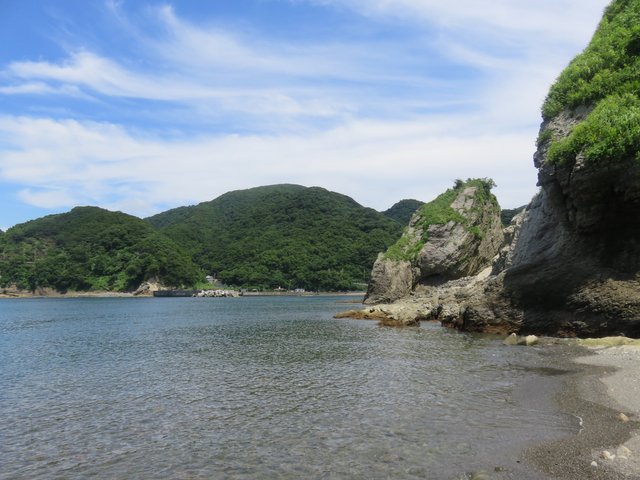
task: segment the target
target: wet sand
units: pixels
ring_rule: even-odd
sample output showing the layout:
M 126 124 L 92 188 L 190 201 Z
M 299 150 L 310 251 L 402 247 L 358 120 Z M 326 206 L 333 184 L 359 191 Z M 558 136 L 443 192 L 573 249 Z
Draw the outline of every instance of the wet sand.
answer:
M 640 355 L 640 348 L 627 346 L 591 349 L 580 347 L 561 346 L 560 362 L 565 356 L 566 362 L 559 368 L 565 368 L 571 372 L 565 379 L 566 386 L 561 389 L 556 399 L 562 411 L 580 419 L 582 429 L 578 434 L 562 439 L 548 442 L 531 448 L 525 452 L 524 457 L 532 466 L 550 478 L 573 480 L 591 479 L 604 480 L 621 480 L 640 479 Z

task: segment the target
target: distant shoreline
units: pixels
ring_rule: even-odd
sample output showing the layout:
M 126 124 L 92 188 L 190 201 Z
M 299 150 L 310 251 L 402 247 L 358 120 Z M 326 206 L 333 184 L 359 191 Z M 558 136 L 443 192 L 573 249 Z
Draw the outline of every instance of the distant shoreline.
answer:
M 154 298 L 153 295 L 145 294 L 136 295 L 132 292 L 92 291 L 88 292 L 69 291 L 65 293 L 61 293 L 56 291 L 46 291 L 35 293 L 8 289 L 0 290 L 0 299 L 39 298 Z M 242 296 L 247 297 L 302 297 L 325 296 L 363 297 L 367 292 L 303 292 L 299 293 L 291 292 L 243 292 Z
M 302 297 L 325 296 L 360 296 L 364 297 L 367 292 L 306 292 L 300 293 L 282 292 L 284 293 L 276 292 L 243 292 L 242 296 L 251 297 L 267 296 L 286 297 L 284 296 L 293 297 Z
M 131 292 L 110 292 L 106 291 L 94 292 L 71 292 L 63 293 L 57 292 L 35 293 L 20 291 L 2 291 L 0 294 L 0 299 L 14 299 L 37 298 L 139 298 L 149 297 L 150 296 L 140 295 L 136 296 Z

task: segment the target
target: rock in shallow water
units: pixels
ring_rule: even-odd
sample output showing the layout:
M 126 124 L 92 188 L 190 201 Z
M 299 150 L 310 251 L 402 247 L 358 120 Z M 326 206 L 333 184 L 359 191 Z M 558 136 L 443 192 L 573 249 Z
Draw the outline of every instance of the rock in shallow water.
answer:
M 512 333 L 502 342 L 506 345 L 518 345 L 533 346 L 539 344 L 539 339 L 536 335 L 520 336 L 514 333 Z

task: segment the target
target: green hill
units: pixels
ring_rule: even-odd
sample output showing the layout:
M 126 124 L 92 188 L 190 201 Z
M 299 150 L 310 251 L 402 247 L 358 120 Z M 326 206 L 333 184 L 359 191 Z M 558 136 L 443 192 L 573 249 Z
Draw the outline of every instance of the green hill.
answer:
M 394 220 L 401 224 L 403 227 L 407 225 L 412 215 L 425 203 L 418 200 L 412 199 L 405 199 L 398 202 L 386 211 L 382 212 L 385 216 Z
M 75 290 L 97 290 L 128 291 L 136 288 L 144 281 L 156 276 L 165 285 L 178 286 L 194 285 L 202 277 L 202 273 L 194 266 L 189 257 L 170 239 L 156 231 L 146 221 L 118 212 L 112 212 L 95 207 L 78 207 L 68 213 L 48 216 L 12 227 L 0 237 L 0 285 L 5 286 L 14 284 L 23 289 L 34 290 L 39 287 L 50 287 L 60 291 Z
M 194 206 L 177 208 L 146 219 L 153 225 L 182 246 L 192 255 L 194 262 L 206 272 L 215 275 L 227 284 L 261 288 L 304 288 L 310 290 L 345 290 L 368 281 L 372 265 L 379 251 L 383 251 L 400 236 L 402 228 L 398 223 L 371 209 L 363 207 L 350 198 L 318 187 L 307 188 L 295 185 L 275 185 L 227 193 L 214 200 Z

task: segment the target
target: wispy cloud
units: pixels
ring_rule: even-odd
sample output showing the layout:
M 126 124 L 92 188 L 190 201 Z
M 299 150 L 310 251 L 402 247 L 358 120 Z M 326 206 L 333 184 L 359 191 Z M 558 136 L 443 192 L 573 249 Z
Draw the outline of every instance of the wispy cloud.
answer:
M 14 99 L 33 98 L 30 108 L 39 107 L 39 98 L 51 111 L 60 106 L 67 114 L 26 116 L 27 108 L 0 116 L 0 179 L 18 186 L 20 201 L 48 209 L 89 203 L 144 216 L 172 206 L 208 200 L 231 189 L 286 182 L 323 186 L 351 195 L 363 204 L 382 209 L 405 197 L 429 200 L 457 178 L 488 175 L 497 181 L 500 202 L 508 207 L 525 203 L 535 191 L 535 173 L 531 162 L 541 103 L 551 82 L 570 58 L 586 44 L 607 0 L 540 0 L 497 0 L 488 4 L 465 0 L 454 3 L 432 0 L 306 0 L 311 3 L 370 19 L 368 35 L 349 34 L 332 38 L 274 39 L 258 32 L 187 20 L 168 5 L 148 9 L 144 25 L 127 16 L 126 3 L 111 1 L 106 4 L 118 30 L 132 40 L 129 50 L 116 52 L 86 45 L 73 46 L 61 57 L 33 60 L 14 60 L 0 67 L 0 95 Z M 378 28 L 386 35 L 372 35 Z
M 495 0 L 491 2 L 479 2 L 475 0 L 459 0 L 455 2 L 444 2 L 440 0 L 310 0 L 311 3 L 351 8 L 364 15 L 375 17 L 393 17 L 407 21 L 425 23 L 438 26 L 440 29 L 455 32 L 457 36 L 481 35 L 484 43 L 498 38 L 504 40 L 511 36 L 512 43 L 520 39 L 519 44 L 529 44 L 528 38 L 532 35 L 538 35 L 541 43 L 552 41 L 565 43 L 581 44 L 590 38 L 590 32 L 585 30 L 584 25 L 591 24 L 600 18 L 608 2 L 593 0 L 541 0 L 534 2 L 526 0 Z
M 155 10 L 157 20 L 166 33 L 162 38 L 146 36 L 140 31 L 134 32 L 154 61 L 163 67 L 155 69 L 134 68 L 87 50 L 72 51 L 66 59 L 57 62 L 37 61 L 21 61 L 10 64 L 3 73 L 14 82 L 0 87 L 3 94 L 33 94 L 70 93 L 80 89 L 106 96 L 200 104 L 205 100 L 230 113 L 279 114 L 286 116 L 328 116 L 344 114 L 366 106 L 366 97 L 361 92 L 366 90 L 370 99 L 373 89 L 379 98 L 397 96 L 384 91 L 391 80 L 397 90 L 404 84 L 429 83 L 429 75 L 407 77 L 389 72 L 401 72 L 403 60 L 386 45 L 358 45 L 353 43 L 337 45 L 312 44 L 298 45 L 265 41 L 261 38 L 249 38 L 217 28 L 196 27 L 179 19 L 169 5 Z
M 180 103 L 201 112 L 203 102 L 227 115 L 300 117 L 341 118 L 358 110 L 368 110 L 382 99 L 397 97 L 387 86 L 392 82 L 395 88 L 418 85 L 425 90 L 437 84 L 437 79 L 424 76 L 402 74 L 414 60 L 396 52 L 387 43 L 375 46 L 355 43 L 329 44 L 316 41 L 301 45 L 269 41 L 216 27 L 204 28 L 190 24 L 178 18 L 169 5 L 153 10 L 158 25 L 164 33 L 161 37 L 148 35 L 143 30 L 127 25 L 128 33 L 138 40 L 147 57 L 144 62 L 131 61 L 127 63 L 83 49 L 72 52 L 62 61 L 18 61 L 6 66 L 4 74 L 10 83 L 0 87 L 0 94 L 75 94 L 79 91 L 95 95 Z
M 5 117 L 0 119 L 0 131 L 6 135 L 2 142 L 10 149 L 0 156 L 0 174 L 3 178 L 30 186 L 20 196 L 33 205 L 56 205 L 98 204 L 143 215 L 154 213 L 166 207 L 210 199 L 228 190 L 284 181 L 323 186 L 351 194 L 367 205 L 385 208 L 398 200 L 399 194 L 394 185 L 405 184 L 414 196 L 422 198 L 449 186 L 452 178 L 471 176 L 493 176 L 502 185 L 506 198 L 519 202 L 508 186 L 523 188 L 512 183 L 513 164 L 520 165 L 521 174 L 528 172 L 529 194 L 533 194 L 533 175 L 528 160 L 533 144 L 527 132 L 490 135 L 478 129 L 472 129 L 464 140 L 454 134 L 457 129 L 472 127 L 445 116 L 431 123 L 421 120 L 399 123 L 355 122 L 312 135 L 256 136 L 226 136 L 175 141 L 136 136 L 115 125 L 43 119 Z M 523 152 L 518 155 L 496 151 L 496 141 L 502 152 Z

